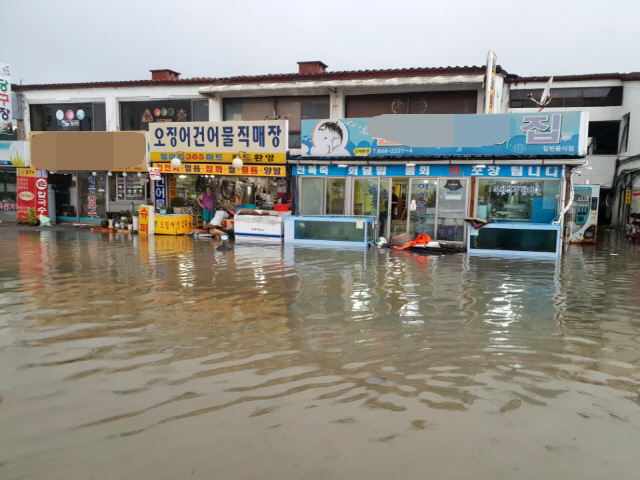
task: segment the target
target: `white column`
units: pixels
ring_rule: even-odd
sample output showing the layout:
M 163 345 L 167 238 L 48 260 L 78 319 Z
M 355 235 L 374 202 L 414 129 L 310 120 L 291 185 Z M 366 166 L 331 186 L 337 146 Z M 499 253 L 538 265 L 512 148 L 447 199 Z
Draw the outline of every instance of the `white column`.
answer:
M 208 102 L 209 110 L 209 122 L 218 122 L 223 120 L 222 109 L 222 100 L 218 94 L 214 97 L 210 97 Z
M 330 120 L 337 120 L 345 117 L 345 99 L 344 90 L 338 87 L 336 93 L 330 92 Z
M 120 128 L 120 124 L 119 103 L 117 98 L 114 93 L 107 93 L 105 96 L 105 104 L 106 126 L 106 131 L 118 131 Z

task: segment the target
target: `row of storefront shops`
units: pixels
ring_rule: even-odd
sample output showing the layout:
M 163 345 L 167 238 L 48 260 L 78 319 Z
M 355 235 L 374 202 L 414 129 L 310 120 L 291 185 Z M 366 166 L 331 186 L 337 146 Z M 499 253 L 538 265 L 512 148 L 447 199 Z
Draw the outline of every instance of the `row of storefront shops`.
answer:
M 486 249 L 497 248 L 496 242 L 509 242 L 515 250 L 558 250 L 560 215 L 570 196 L 570 172 L 584 163 L 586 113 L 569 112 L 564 114 L 544 115 L 502 114 L 507 130 L 497 135 L 505 141 L 474 146 L 452 144 L 444 147 L 406 147 L 391 140 L 369 136 L 366 119 L 302 121 L 302 150 L 293 154 L 287 147 L 287 121 L 158 123 L 149 124 L 147 165 L 128 171 L 48 172 L 50 208 L 59 222 L 89 223 L 102 221 L 109 212 L 136 211 L 142 204 L 152 204 L 159 210 L 173 205 L 198 210 L 197 197 L 210 185 L 221 209 L 235 210 L 239 207 L 272 210 L 276 204 L 289 204 L 293 213 L 306 216 L 348 216 L 374 218 L 376 237 L 390 238 L 399 234 L 426 235 L 438 241 L 467 242 L 470 246 L 484 244 Z M 490 225 L 481 229 L 468 226 L 470 217 Z M 4 195 L 11 189 L 3 173 Z
M 513 223 L 551 223 L 561 210 L 567 170 L 565 166 L 548 165 L 425 164 L 410 165 L 399 165 L 390 164 L 373 166 L 298 165 L 293 168 L 299 190 L 297 211 L 304 215 L 353 215 L 375 216 L 378 220 L 378 235 L 388 238 L 404 233 L 429 235 L 432 239 L 464 242 L 466 229 L 465 218 L 476 217 L 492 222 Z

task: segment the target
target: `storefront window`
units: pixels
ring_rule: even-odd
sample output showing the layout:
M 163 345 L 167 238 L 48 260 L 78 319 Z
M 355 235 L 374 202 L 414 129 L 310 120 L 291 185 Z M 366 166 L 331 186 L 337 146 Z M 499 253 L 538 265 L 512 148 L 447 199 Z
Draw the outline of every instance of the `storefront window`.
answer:
M 329 215 L 343 215 L 345 212 L 345 202 L 346 182 L 346 178 L 327 178 L 326 197 L 327 198 L 326 205 L 326 213 Z
M 299 213 L 302 215 L 320 215 L 324 214 L 323 205 L 324 184 L 325 178 L 301 177 L 300 186 L 300 198 Z
M 301 142 L 301 119 L 324 119 L 330 117 L 330 104 L 328 95 L 321 96 L 277 97 L 243 98 L 228 98 L 223 100 L 223 120 L 227 121 L 250 120 L 264 120 L 270 118 L 280 118 L 289 120 L 289 148 L 300 148 Z
M 496 222 L 517 222 L 550 223 L 556 217 L 561 193 L 561 182 L 557 180 L 518 180 L 496 179 L 481 179 L 478 183 L 478 192 L 476 216 L 482 219 L 487 219 Z
M 208 100 L 168 100 L 160 99 L 146 102 L 120 102 L 120 114 L 121 130 L 129 131 L 134 130 L 148 130 L 149 123 L 158 122 L 177 122 L 208 121 Z
M 135 174 L 128 174 L 126 177 L 119 173 L 116 178 L 116 201 L 143 201 L 145 198 L 145 177 L 139 177 Z
M 15 222 L 17 218 L 16 193 L 16 169 L 0 169 L 0 221 L 8 221 Z
M 467 179 L 439 179 L 437 214 L 438 221 L 437 240 L 464 241 L 464 223 L 467 199 Z
M 106 112 L 104 103 L 76 103 L 74 104 L 35 104 L 30 106 L 31 128 L 32 131 L 106 131 Z
M 354 179 L 354 198 L 353 213 L 356 215 L 370 215 L 374 216 L 377 214 L 378 192 L 378 179 Z
M 106 173 L 99 173 L 95 176 L 90 173 L 80 173 L 76 175 L 78 188 L 80 217 L 81 221 L 89 221 L 93 219 L 98 220 L 106 217 Z
M 410 219 L 410 233 L 414 235 L 422 234 L 426 234 L 435 239 L 436 203 L 437 185 L 437 181 L 432 179 L 421 179 L 415 178 L 412 182 L 411 192 Z

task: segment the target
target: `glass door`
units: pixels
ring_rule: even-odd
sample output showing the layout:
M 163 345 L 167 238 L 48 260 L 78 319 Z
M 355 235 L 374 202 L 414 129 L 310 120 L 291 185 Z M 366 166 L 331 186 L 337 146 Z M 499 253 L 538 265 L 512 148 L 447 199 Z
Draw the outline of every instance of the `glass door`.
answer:
M 461 242 L 464 241 L 464 221 L 466 209 L 468 183 L 468 179 L 439 179 L 439 186 L 437 208 L 437 232 L 436 239 L 440 240 L 457 241 Z
M 299 211 L 301 215 L 320 215 L 324 214 L 324 178 L 308 177 L 300 177 L 300 197 Z
M 378 201 L 379 179 L 355 178 L 353 186 L 353 215 L 376 216 L 378 213 Z
M 389 203 L 388 222 L 390 231 L 389 238 L 398 235 L 407 233 L 407 221 L 409 213 L 409 178 L 401 177 L 391 178 L 391 187 L 389 193 Z
M 409 232 L 413 235 L 426 234 L 435 239 L 437 196 L 437 180 L 431 179 L 413 178 L 411 186 L 411 198 L 409 208 L 410 212 L 409 227 Z
M 79 221 L 84 222 L 98 221 L 106 217 L 106 172 L 100 172 L 95 175 L 88 173 L 77 173 L 77 188 L 79 200 Z
M 327 178 L 326 191 L 326 215 L 344 215 L 346 203 L 345 204 L 346 192 L 346 178 Z

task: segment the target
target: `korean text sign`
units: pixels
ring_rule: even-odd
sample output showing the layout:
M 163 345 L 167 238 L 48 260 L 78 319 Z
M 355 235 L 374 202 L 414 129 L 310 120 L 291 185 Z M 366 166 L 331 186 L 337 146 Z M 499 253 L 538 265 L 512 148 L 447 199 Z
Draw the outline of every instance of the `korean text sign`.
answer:
M 9 134 L 13 133 L 12 124 L 11 85 L 10 74 L 10 67 L 6 64 L 0 63 L 0 134 Z
M 563 179 L 567 176 L 565 166 L 547 165 L 501 165 L 469 164 L 459 165 L 439 164 L 437 165 L 377 165 L 373 166 L 355 165 L 350 165 L 346 167 L 340 167 L 336 165 L 297 165 L 292 167 L 292 175 L 297 176 L 327 176 L 342 177 L 346 176 L 361 177 L 377 177 L 381 176 L 404 177 L 473 177 L 496 178 L 525 179 Z
M 583 112 L 538 112 L 528 113 L 477 115 L 385 115 L 368 119 L 318 120 L 302 120 L 302 157 L 428 157 L 475 156 L 512 157 L 516 156 L 575 157 L 585 156 L 586 150 L 586 134 L 587 115 Z
M 33 208 L 37 216 L 41 215 L 48 216 L 48 183 L 47 172 L 33 168 L 17 168 L 17 220 L 20 222 L 25 222 L 29 220 L 29 209 Z
M 147 205 L 141 205 L 139 208 L 139 234 L 144 236 L 145 235 L 150 235 L 154 233 L 154 207 Z
M 282 177 L 286 176 L 286 167 L 282 165 L 266 166 L 268 165 L 245 165 L 240 168 L 235 168 L 230 165 L 219 165 L 184 163 L 181 164 L 180 168 L 175 168 L 169 163 L 158 163 L 153 165 L 162 173 L 186 174 L 201 175 L 219 175 L 258 176 L 263 176 Z M 171 194 L 171 184 L 169 198 L 173 198 Z
M 168 123 L 152 123 L 149 127 L 149 141 L 151 162 L 169 162 L 176 157 L 187 162 L 216 163 L 231 163 L 238 154 L 242 154 L 244 163 L 258 163 L 262 164 L 285 163 L 288 146 L 288 123 L 285 119 L 273 121 L 247 121 Z

